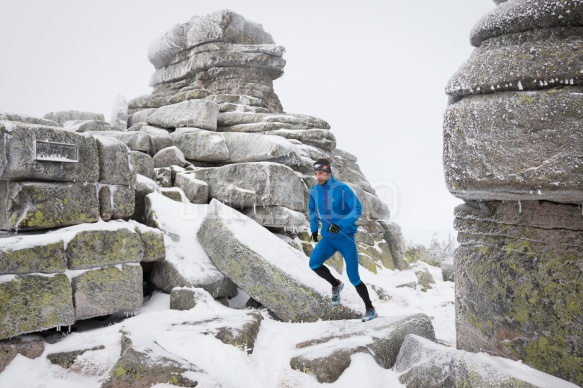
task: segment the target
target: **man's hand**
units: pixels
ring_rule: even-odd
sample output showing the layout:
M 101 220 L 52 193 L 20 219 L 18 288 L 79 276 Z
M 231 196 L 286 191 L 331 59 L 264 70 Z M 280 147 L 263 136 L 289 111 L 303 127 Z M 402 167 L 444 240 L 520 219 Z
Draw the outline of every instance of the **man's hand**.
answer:
M 335 224 L 331 224 L 327 230 L 333 233 L 338 233 L 340 231 L 341 227 L 339 225 Z
M 318 231 L 314 231 L 316 232 L 312 232 L 312 239 L 314 242 L 318 242 Z

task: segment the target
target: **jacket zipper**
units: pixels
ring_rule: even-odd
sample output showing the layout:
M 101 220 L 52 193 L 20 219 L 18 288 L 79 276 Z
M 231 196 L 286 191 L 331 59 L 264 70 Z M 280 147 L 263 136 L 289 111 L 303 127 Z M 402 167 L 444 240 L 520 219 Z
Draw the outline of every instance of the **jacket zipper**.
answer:
M 324 207 L 326 215 L 327 216 L 329 225 L 331 225 L 330 214 L 329 216 L 327 205 L 327 192 L 325 184 L 323 187 L 324 189 Z M 333 237 L 335 237 L 335 233 L 332 233 Z

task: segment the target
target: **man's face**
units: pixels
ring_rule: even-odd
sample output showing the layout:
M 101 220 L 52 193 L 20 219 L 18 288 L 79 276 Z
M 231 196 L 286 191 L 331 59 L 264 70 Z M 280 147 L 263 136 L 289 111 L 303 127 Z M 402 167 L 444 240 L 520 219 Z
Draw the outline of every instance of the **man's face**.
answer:
M 316 171 L 315 174 L 318 184 L 323 185 L 330 179 L 331 175 L 330 173 L 321 171 Z

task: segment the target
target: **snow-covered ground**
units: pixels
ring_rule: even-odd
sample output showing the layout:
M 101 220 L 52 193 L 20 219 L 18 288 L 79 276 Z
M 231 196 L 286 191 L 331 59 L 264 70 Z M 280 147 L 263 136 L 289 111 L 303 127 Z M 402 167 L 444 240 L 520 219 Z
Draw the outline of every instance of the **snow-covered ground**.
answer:
M 0 375 L 0 387 L 54 388 L 85 387 L 99 387 L 121 352 L 120 329 L 143 334 L 150 341 L 158 343 L 165 349 L 196 365 L 211 375 L 216 381 L 208 385 L 230 387 L 321 387 L 314 377 L 291 369 L 289 363 L 293 353 L 293 344 L 303 340 L 317 337 L 318 323 L 288 323 L 272 320 L 266 312 L 253 353 L 249 355 L 236 347 L 225 344 L 212 336 L 201 334 L 200 327 L 190 333 L 182 331 L 178 333 L 171 330 L 173 325 L 184 322 L 189 317 L 214 316 L 229 317 L 229 311 L 237 311 L 212 300 L 196 306 L 193 310 L 185 311 L 170 310 L 170 299 L 168 294 L 156 293 L 146 302 L 138 315 L 108 326 L 96 328 L 95 324 L 104 322 L 88 321 L 77 325 L 76 330 L 57 343 L 45 345 L 45 351 L 41 357 L 33 360 L 18 355 Z M 379 301 L 374 291 L 369 292 L 380 316 L 391 316 L 411 314 L 422 312 L 432 317 L 437 339 L 448 344 L 455 345 L 454 310 L 454 282 L 443 282 L 440 269 L 420 262 L 417 266 L 428 268 L 437 283 L 427 292 L 407 287 L 397 288 L 396 286 L 416 281 L 414 269 L 403 271 L 382 270 L 376 275 L 362 268 L 361 276 L 367 284 L 380 287 L 391 296 L 391 301 Z M 397 387 L 401 385 L 395 372 L 379 367 L 370 355 L 360 354 L 353 356 L 351 365 L 335 383 L 326 386 L 335 387 Z M 79 373 L 66 370 L 49 362 L 46 354 L 92 348 L 105 345 L 103 350 L 85 353 Z M 242 292 L 241 296 L 231 301 L 233 306 L 238 307 L 245 299 Z M 340 277 L 349 285 L 346 274 Z M 158 383 L 158 387 L 172 386 Z

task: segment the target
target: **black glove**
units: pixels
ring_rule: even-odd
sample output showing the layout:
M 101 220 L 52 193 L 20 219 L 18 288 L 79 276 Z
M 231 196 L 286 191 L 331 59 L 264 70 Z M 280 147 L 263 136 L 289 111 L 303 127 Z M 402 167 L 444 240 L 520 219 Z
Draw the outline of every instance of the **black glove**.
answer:
M 318 231 L 314 231 L 316 232 L 312 232 L 312 239 L 314 242 L 318 242 Z
M 335 224 L 331 224 L 327 230 L 333 233 L 338 233 L 340 231 L 341 227 L 339 225 Z

